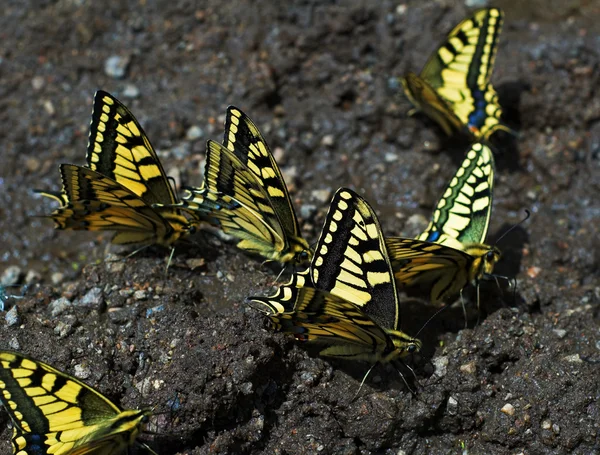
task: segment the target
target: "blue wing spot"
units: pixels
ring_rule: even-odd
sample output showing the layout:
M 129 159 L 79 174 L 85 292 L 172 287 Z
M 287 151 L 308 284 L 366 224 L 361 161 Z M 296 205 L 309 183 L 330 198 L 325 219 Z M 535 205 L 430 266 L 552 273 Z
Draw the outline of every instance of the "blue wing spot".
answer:
M 435 242 L 439 239 L 441 234 L 440 233 L 439 231 L 434 231 L 430 233 L 426 240 L 428 242 Z
M 486 109 L 487 103 L 484 92 L 480 90 L 474 90 L 472 94 L 474 101 L 474 111 L 469 115 L 469 119 L 468 124 L 469 129 L 474 129 L 478 130 L 484 125 L 487 116 L 485 111 Z

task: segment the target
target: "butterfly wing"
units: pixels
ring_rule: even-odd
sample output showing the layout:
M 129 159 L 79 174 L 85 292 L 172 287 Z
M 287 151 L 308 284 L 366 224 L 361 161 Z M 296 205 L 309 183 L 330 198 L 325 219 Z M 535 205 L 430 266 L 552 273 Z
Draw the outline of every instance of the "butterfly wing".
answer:
M 280 287 L 276 295 L 268 297 L 251 297 L 249 302 L 259 305 L 259 309 L 267 314 L 273 329 L 294 335 L 297 340 L 326 346 L 320 351 L 321 355 L 348 359 L 386 362 L 396 358 L 404 357 L 409 353 L 419 349 L 421 345 L 419 341 L 399 331 L 384 329 L 357 306 L 329 292 L 318 290 L 310 286 L 296 287 L 293 277 L 292 282 Z
M 168 210 L 162 211 L 156 210 L 147 205 L 142 199 L 119 183 L 88 168 L 72 165 L 64 164 L 60 167 L 64 188 L 68 188 L 70 202 L 54 211 L 49 217 L 53 219 L 58 229 L 88 230 L 109 230 L 118 232 L 113 239 L 113 243 L 122 244 L 136 243 L 170 245 L 183 235 L 188 234 L 190 226 L 186 219 Z
M 472 145 L 457 172 L 445 190 L 434 211 L 431 222 L 424 232 L 416 239 L 428 242 L 444 244 L 464 251 L 464 245 L 484 242 L 486 236 L 491 215 L 494 171 L 494 163 L 492 151 L 487 145 L 478 142 Z
M 501 111 L 496 92 L 490 82 L 497 49 L 498 40 L 503 20 L 503 12 L 496 8 L 485 8 L 477 11 L 470 17 L 462 21 L 451 31 L 446 40 L 430 58 L 419 76 L 409 73 L 403 80 L 404 89 L 413 104 L 439 123 L 448 135 L 454 130 L 467 130 L 476 137 L 488 137 L 497 129 L 510 130 L 500 123 Z
M 272 208 L 287 236 L 294 238 L 300 237 L 300 231 L 294 208 L 286 185 L 280 170 L 267 144 L 259 130 L 252 120 L 238 108 L 230 106 L 227 112 L 223 144 L 228 150 L 232 151 L 256 178 L 260 186 L 264 188 L 267 201 Z
M 204 186 L 200 189 L 190 189 L 183 198 L 181 206 L 189 210 L 199 211 L 214 224 L 218 225 L 225 233 L 239 239 L 238 247 L 250 252 L 278 262 L 301 262 L 311 258 L 310 246 L 302 237 L 290 235 L 283 227 L 268 194 L 269 188 L 265 186 L 239 157 L 224 146 L 213 141 L 208 141 L 205 169 Z
M 87 155 L 86 159 L 88 167 L 114 180 L 130 190 L 150 205 L 155 203 L 170 204 L 176 203 L 177 199 L 168 180 L 165 172 L 147 136 L 139 123 L 131 112 L 117 99 L 105 91 L 99 91 L 95 94 Z
M 341 187 L 333 197 L 315 252 L 311 267 L 312 279 L 315 287 L 329 292 L 360 307 L 367 314 L 385 328 L 396 330 L 399 326 L 399 305 L 394 278 L 383 235 L 377 216 L 367 202 L 352 190 Z
M 0 351 L 0 399 L 14 424 L 13 445 L 15 453 L 33 455 L 50 453 L 55 454 L 104 454 L 115 453 L 126 448 L 142 430 L 142 426 L 148 415 L 149 411 L 123 411 L 98 392 L 75 378 L 59 371 L 48 365 L 15 352 Z M 117 450 L 112 452 L 104 450 L 108 446 Z
M 438 303 L 457 293 L 469 283 L 474 259 L 471 255 L 457 249 L 435 243 L 424 242 L 419 240 L 395 237 L 387 237 L 386 243 L 396 280 L 402 286 L 412 286 L 425 284 L 430 287 L 430 297 L 432 303 Z

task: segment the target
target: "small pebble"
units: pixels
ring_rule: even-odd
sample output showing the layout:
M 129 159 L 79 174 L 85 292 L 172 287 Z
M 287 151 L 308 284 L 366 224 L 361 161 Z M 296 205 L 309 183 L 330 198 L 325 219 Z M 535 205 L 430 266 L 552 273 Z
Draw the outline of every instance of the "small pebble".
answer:
M 9 348 L 13 350 L 17 351 L 21 350 L 21 346 L 19 342 L 16 338 L 12 338 L 9 342 Z
M 335 139 L 334 135 L 330 134 L 323 136 L 321 143 L 323 146 L 330 147 L 334 145 L 335 143 Z
M 466 364 L 461 365 L 460 367 L 460 371 L 467 374 L 471 374 L 472 375 L 476 373 L 476 365 L 475 361 L 473 361 Z
M 121 261 L 117 261 L 119 262 L 107 262 L 107 270 L 111 273 L 121 273 L 123 272 L 125 267 L 125 263 Z
M 454 415 L 457 413 L 458 403 L 457 399 L 451 396 L 448 399 L 447 405 L 447 409 L 449 413 L 449 414 Z
M 312 198 L 321 203 L 326 203 L 330 201 L 331 197 L 331 190 L 329 189 L 316 189 L 318 190 L 313 190 L 311 193 Z
M 205 266 L 205 259 L 203 258 L 190 258 L 185 261 L 187 266 L 192 270 Z
M 194 125 L 189 128 L 188 129 L 186 133 L 186 139 L 191 141 L 200 139 L 204 136 L 204 132 L 201 127 L 197 126 L 198 125 Z
M 420 232 L 424 230 L 428 223 L 427 218 L 421 214 L 414 214 L 409 216 L 405 224 L 404 229 L 406 231 L 412 233 Z
M 129 297 L 133 295 L 134 291 L 133 289 L 122 289 L 118 292 L 121 297 L 125 297 L 125 298 Z
M 88 365 L 78 364 L 74 366 L 74 376 L 80 379 L 88 379 L 91 375 L 91 371 Z
M 190 155 L 191 153 L 191 144 L 187 142 L 185 142 L 172 148 L 170 152 L 174 158 L 178 159 L 183 159 Z
M 148 308 L 146 311 L 146 317 L 148 318 L 152 317 L 155 313 L 158 313 L 164 311 L 165 308 L 164 305 L 159 305 L 157 306 L 152 308 Z
M 389 152 L 387 153 L 386 153 L 384 158 L 385 162 L 390 163 L 394 162 L 398 160 L 398 155 L 395 153 Z
M 148 292 L 145 290 L 138 290 L 133 293 L 135 300 L 144 300 L 148 298 Z
M 574 355 L 569 355 L 564 357 L 564 360 L 571 363 L 582 363 L 582 360 L 579 354 L 572 354 Z
M 562 339 L 567 335 L 567 331 L 563 329 L 554 329 L 553 332 L 561 339 Z
M 560 426 L 557 424 L 552 424 L 552 428 L 551 426 L 553 432 L 558 435 L 560 432 Z
M 15 265 L 6 268 L 3 273 L 0 279 L 0 285 L 5 286 L 10 286 L 15 285 L 19 282 L 22 272 L 21 268 Z
M 433 364 L 435 368 L 435 372 L 436 376 L 441 377 L 439 378 L 444 377 L 447 373 L 447 367 L 449 363 L 449 361 L 448 357 L 444 356 L 440 357 L 435 357 L 432 361 Z
M 509 403 L 507 403 L 501 408 L 501 412 L 505 413 L 506 415 L 513 416 L 515 412 L 515 409 L 513 405 Z
M 41 281 L 41 274 L 37 271 L 33 269 L 30 269 L 27 273 L 25 277 L 25 283 L 28 284 L 33 284 L 38 282 Z
M 71 333 L 72 333 L 73 328 L 71 324 L 66 323 L 62 321 L 58 321 L 55 326 L 54 329 L 54 333 L 58 335 L 60 339 L 61 338 L 64 338 L 70 334 Z
M 546 430 L 550 430 L 552 426 L 552 424 L 550 420 L 544 420 L 541 425 L 541 428 Z
M 36 91 L 38 91 L 44 87 L 45 83 L 45 81 L 43 77 L 39 76 L 34 76 L 31 81 L 33 89 Z
M 125 98 L 134 99 L 139 97 L 140 93 L 140 91 L 138 87 L 132 84 L 127 84 L 124 88 L 122 92 L 123 97 Z
M 51 100 L 44 100 L 42 104 L 44 109 L 49 116 L 53 116 L 54 115 L 56 111 L 53 104 Z
M 465 0 L 465 6 L 469 8 L 482 8 L 487 7 L 488 3 L 487 0 Z
M 20 324 L 20 318 L 18 314 L 18 309 L 17 305 L 15 305 L 5 314 L 5 320 L 8 327 Z
M 98 308 L 102 304 L 103 300 L 103 293 L 102 289 L 98 287 L 91 288 L 79 301 L 79 305 L 87 307 Z
M 56 272 L 51 275 L 51 281 L 53 285 L 59 285 L 64 279 L 64 274 L 61 272 Z
M 60 298 L 55 300 L 50 303 L 49 306 L 52 316 L 55 317 L 65 312 L 72 304 L 70 300 L 65 297 Z
M 104 64 L 104 68 L 105 74 L 113 78 L 117 79 L 121 79 L 125 76 L 130 60 L 128 57 L 123 57 L 115 55 L 110 57 L 106 60 Z
M 305 219 L 310 219 L 314 215 L 317 210 L 317 206 L 313 204 L 303 204 L 300 208 L 300 214 L 301 218 Z

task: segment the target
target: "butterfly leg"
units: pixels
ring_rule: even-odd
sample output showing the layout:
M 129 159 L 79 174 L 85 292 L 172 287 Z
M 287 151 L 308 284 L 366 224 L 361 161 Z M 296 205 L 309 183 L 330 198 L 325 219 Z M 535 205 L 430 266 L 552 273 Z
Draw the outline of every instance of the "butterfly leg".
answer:
M 353 402 L 358 396 L 367 378 L 371 372 L 379 363 L 380 362 L 375 362 L 369 369 L 363 378 L 361 382 L 357 391 L 353 397 L 350 402 Z

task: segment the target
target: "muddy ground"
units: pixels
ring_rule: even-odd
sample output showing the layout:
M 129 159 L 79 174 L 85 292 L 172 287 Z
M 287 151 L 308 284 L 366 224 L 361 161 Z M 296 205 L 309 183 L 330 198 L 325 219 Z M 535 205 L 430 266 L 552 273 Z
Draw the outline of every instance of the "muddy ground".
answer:
M 398 77 L 408 70 L 419 70 L 446 32 L 468 12 L 464 3 L 448 0 L 438 2 L 292 1 L 283 9 L 274 1 L 237 2 L 141 1 L 111 2 L 30 0 L 6 2 L 0 21 L 0 259 L 5 285 L 14 271 L 19 283 L 32 283 L 2 325 L 0 347 L 21 350 L 80 377 L 125 407 L 156 407 L 146 440 L 160 454 L 244 453 L 319 454 L 600 454 L 600 342 L 598 269 L 600 165 L 600 3 L 596 1 L 545 2 L 497 2 L 507 13 L 493 79 L 506 109 L 506 122 L 520 132 L 518 139 L 497 135 L 497 177 L 490 243 L 531 209 L 532 218 L 498 243 L 505 255 L 496 272 L 518 279 L 517 294 L 492 283 L 483 287 L 480 317 L 471 304 L 467 330 L 459 307 L 443 313 L 420 333 L 425 349 L 413 362 L 421 390 L 413 397 L 392 368 L 377 368 L 355 401 L 351 401 L 369 365 L 329 362 L 314 356 L 285 336 L 265 331 L 262 318 L 242 305 L 246 295 L 268 293 L 277 274 L 212 235 L 199 233 L 191 246 L 178 247 L 170 272 L 165 276 L 166 250 L 150 248 L 126 260 L 105 234 L 54 232 L 50 221 L 33 217 L 51 212 L 52 203 L 31 193 L 33 188 L 59 189 L 58 163 L 84 163 L 93 92 L 100 87 L 118 96 L 133 110 L 161 155 L 165 167 L 178 183 L 199 184 L 206 139 L 220 139 L 226 106 L 236 104 L 256 121 L 279 158 L 309 241 L 315 242 L 331 195 L 340 185 L 354 187 L 378 209 L 386 234 L 414 235 L 424 227 L 435 202 L 461 160 L 465 146 L 446 139 L 439 128 L 423 116 L 408 117 L 410 105 L 400 91 Z M 420 302 L 403 304 L 403 330 L 414 335 L 434 310 Z M 8 417 L 1 414 L 0 454 L 10 453 Z

